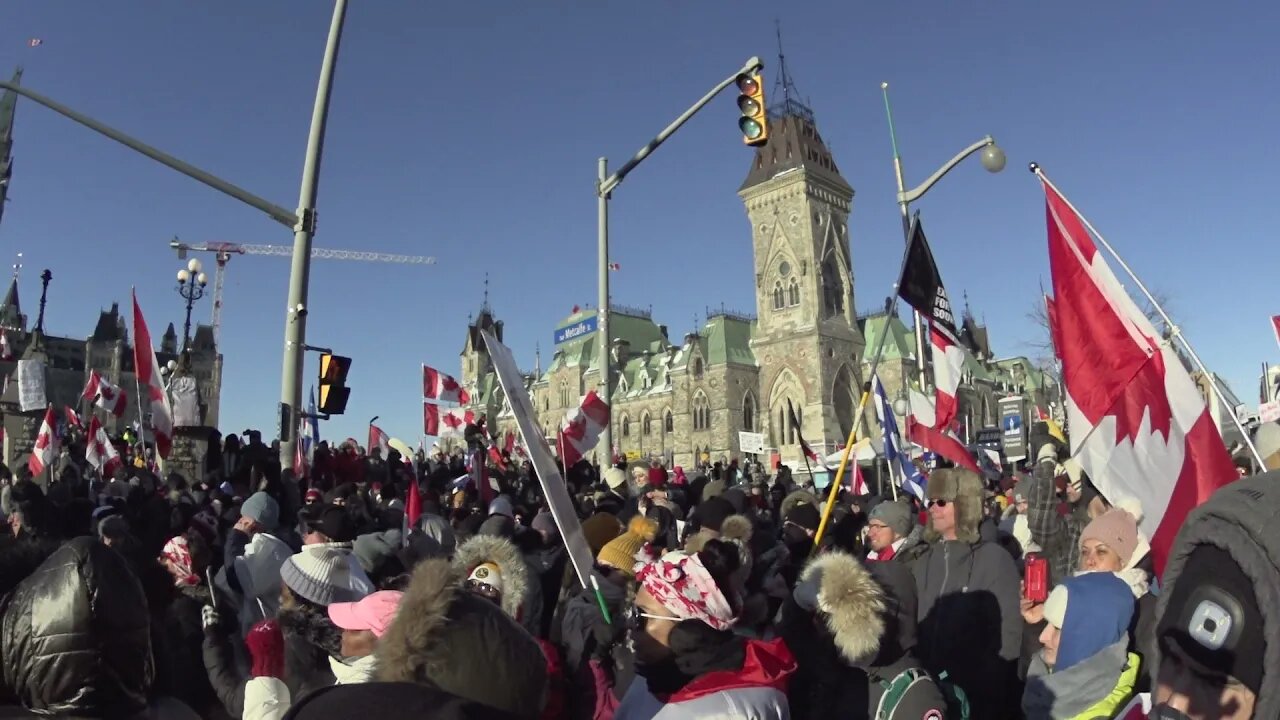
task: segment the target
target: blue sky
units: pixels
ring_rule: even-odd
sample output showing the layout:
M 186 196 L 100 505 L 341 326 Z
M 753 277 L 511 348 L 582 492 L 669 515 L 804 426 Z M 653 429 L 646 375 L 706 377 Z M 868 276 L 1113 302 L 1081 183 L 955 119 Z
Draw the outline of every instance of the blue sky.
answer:
M 313 266 L 309 341 L 354 355 L 349 413 L 321 430 L 327 436 L 363 435 L 368 418 L 409 441 L 420 432 L 419 364 L 457 371 L 466 318 L 480 307 L 485 272 L 491 279 L 491 302 L 523 367 L 532 367 L 535 342 L 549 359 L 552 329 L 574 306 L 595 301 L 595 169 L 598 155 L 619 164 L 690 103 L 753 54 L 765 58 L 771 86 L 776 67 L 773 18 L 781 19 L 789 67 L 846 177 L 858 192 L 850 222 L 858 307 L 874 309 L 890 290 L 902 243 L 879 82 L 889 80 L 908 181 L 917 182 L 965 145 L 990 132 L 1008 152 L 1009 168 L 993 177 L 970 160 L 918 204 L 955 303 L 965 291 L 1001 354 L 1021 354 L 1036 332 L 1024 317 L 1048 278 L 1042 196 L 1025 163 L 1037 160 L 1148 282 L 1172 299 L 1171 310 L 1208 363 L 1254 403 L 1260 363 L 1280 360 L 1266 317 L 1280 310 L 1274 299 L 1278 96 L 1274 88 L 1276 5 L 1141 2 L 1056 4 L 1019 1 L 911 4 L 795 0 L 791 2 L 351 2 L 339 63 L 320 191 L 318 246 L 437 256 L 434 268 L 317 261 Z M 295 208 L 306 135 L 331 6 L 321 0 L 226 2 L 11 0 L 0 7 L 0 73 L 25 65 L 24 84 L 290 208 Z M 182 317 L 168 239 L 288 245 L 292 236 L 268 218 L 28 102 L 18 113 L 13 184 L 0 233 L 0 262 L 25 252 L 24 298 L 34 313 L 40 267 L 53 269 L 47 327 L 61 334 L 88 335 L 99 310 L 136 289 L 155 334 Z M 615 302 L 648 307 L 679 336 L 710 306 L 755 310 L 749 229 L 736 191 L 751 161 L 736 132 L 734 99 L 726 93 L 624 182 L 611 205 Z M 286 259 L 251 257 L 231 261 L 224 309 L 223 429 L 274 428 L 288 264 Z

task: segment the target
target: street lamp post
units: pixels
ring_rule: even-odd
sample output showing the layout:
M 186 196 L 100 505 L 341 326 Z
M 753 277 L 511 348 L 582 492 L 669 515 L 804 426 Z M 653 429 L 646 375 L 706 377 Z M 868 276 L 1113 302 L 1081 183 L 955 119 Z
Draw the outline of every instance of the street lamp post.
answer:
M 598 203 L 598 274 L 597 351 L 599 367 L 599 394 L 610 407 L 610 420 L 603 428 L 600 440 L 607 458 L 601 466 L 606 467 L 612 464 L 612 413 L 611 380 L 613 372 L 609 332 L 609 269 L 608 202 L 614 189 L 625 179 L 627 175 L 718 94 L 734 83 L 740 74 L 757 72 L 764 67 L 759 57 L 752 57 L 743 66 L 717 85 L 664 129 L 612 175 L 608 175 L 608 162 L 606 157 L 598 158 L 598 178 L 596 188 Z
M 336 0 L 321 70 L 304 164 L 298 210 L 292 212 L 98 121 L 11 81 L 0 81 L 0 89 L 9 90 L 91 129 L 147 157 L 265 213 L 277 222 L 293 230 L 295 236 L 287 307 L 279 427 L 281 462 L 286 467 L 292 462 L 293 446 L 296 441 L 297 415 L 301 401 L 300 377 L 305 343 L 305 324 L 311 243 L 315 228 L 315 209 L 322 147 L 328 111 L 333 72 L 348 0 Z
M 881 86 L 889 127 L 894 158 L 894 167 L 898 191 L 896 199 L 900 209 L 905 243 L 910 244 L 910 204 L 921 197 L 957 165 L 971 155 L 981 151 L 980 161 L 985 169 L 992 173 L 998 173 L 1004 169 L 1006 162 L 1005 154 L 989 134 L 963 150 L 942 166 L 917 187 L 907 191 L 905 184 L 902 160 L 898 147 L 888 95 L 888 82 L 882 82 Z M 914 327 L 917 367 L 921 388 L 925 389 L 926 374 L 925 370 L 923 322 L 918 311 L 914 315 Z
M 195 302 L 203 297 L 208 280 L 198 259 L 192 258 L 185 268 L 180 269 L 177 273 L 177 292 L 185 301 L 185 315 L 182 351 L 184 356 L 189 352 L 192 310 Z

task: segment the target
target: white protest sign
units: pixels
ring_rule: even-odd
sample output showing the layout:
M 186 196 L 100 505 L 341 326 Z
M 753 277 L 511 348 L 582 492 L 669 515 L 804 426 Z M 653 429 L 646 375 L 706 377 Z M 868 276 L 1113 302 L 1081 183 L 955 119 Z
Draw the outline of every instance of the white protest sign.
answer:
M 20 412 L 29 412 L 46 409 L 47 405 L 45 369 L 45 365 L 42 360 L 32 359 L 22 359 L 17 362 Z
M 741 452 L 748 453 L 761 454 L 765 452 L 765 446 L 764 435 L 759 433 L 739 431 L 739 444 Z
M 532 403 L 511 351 L 487 330 L 482 330 L 482 335 L 494 368 L 541 485 L 554 519 L 568 550 L 569 557 L 580 582 L 584 588 L 590 587 L 589 580 L 594 561 L 564 481 L 541 429 L 535 421 Z
M 1264 423 L 1280 420 L 1280 401 L 1273 401 L 1260 404 L 1259 409 L 1259 420 Z

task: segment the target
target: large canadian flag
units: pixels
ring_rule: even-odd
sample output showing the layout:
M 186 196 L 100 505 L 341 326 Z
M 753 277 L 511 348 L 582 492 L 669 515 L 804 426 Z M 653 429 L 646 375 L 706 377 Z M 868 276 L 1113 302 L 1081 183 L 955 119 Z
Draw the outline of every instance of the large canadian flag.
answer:
M 109 412 L 116 417 L 122 417 L 127 407 L 127 397 L 126 392 L 102 378 L 96 370 L 91 370 L 89 379 L 83 392 L 82 397 Z
M 949 428 L 958 411 L 957 389 L 960 383 L 965 355 L 959 343 L 951 305 L 918 217 L 912 220 L 909 244 L 901 278 L 898 285 L 900 297 L 928 320 L 929 336 L 935 387 L 935 408 L 933 429 L 944 430 Z
M 54 408 L 51 404 L 47 409 L 42 423 L 39 429 L 28 463 L 28 467 L 33 477 L 39 477 L 53 462 L 59 453 L 59 440 L 56 432 L 57 424 L 57 416 Z
M 1160 573 L 1177 532 L 1189 512 L 1236 476 L 1229 454 L 1197 388 L 1177 356 L 1121 286 L 1080 219 L 1061 195 L 1045 182 L 1049 256 L 1055 297 L 1051 305 L 1067 394 L 1066 405 L 1072 451 L 1097 489 L 1113 504 L 1135 499 L 1142 505 L 1141 528 L 1150 540 L 1156 572 Z
M 422 367 L 423 371 L 423 399 L 432 399 L 438 402 L 452 402 L 465 405 L 469 403 L 469 395 L 454 378 L 424 364 Z
M 169 400 L 163 384 L 160 368 L 143 314 L 139 306 L 134 292 L 132 296 L 133 311 L 134 353 L 135 371 L 140 392 L 145 394 L 145 402 L 140 398 L 140 409 L 150 413 L 150 424 L 158 454 L 162 458 L 168 458 L 171 449 L 173 434 L 173 415 Z
M 387 433 L 377 426 L 370 423 L 368 433 L 367 453 L 371 455 L 374 449 L 380 450 L 380 457 L 385 461 L 388 456 L 390 447 L 389 442 L 390 438 Z
M 906 417 L 907 439 L 915 444 L 937 453 L 957 466 L 965 468 L 981 475 L 981 471 L 971 452 L 952 431 L 939 427 L 933 403 L 916 389 L 910 388 L 909 393 L 910 414 Z
M 592 390 L 587 393 L 578 407 L 568 413 L 559 433 L 559 443 L 562 463 L 566 469 L 578 463 L 598 442 L 601 433 L 610 420 L 610 406 Z
M 460 408 L 449 410 L 443 410 L 440 406 L 430 402 L 424 402 L 424 435 L 441 438 L 453 436 L 460 437 L 464 436 L 466 426 L 474 422 L 475 416 L 473 411 Z

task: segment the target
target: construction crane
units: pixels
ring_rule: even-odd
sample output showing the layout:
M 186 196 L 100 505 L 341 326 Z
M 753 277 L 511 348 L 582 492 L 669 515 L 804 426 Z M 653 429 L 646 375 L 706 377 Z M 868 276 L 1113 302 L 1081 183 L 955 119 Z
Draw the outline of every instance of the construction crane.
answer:
M 263 245 L 250 245 L 222 242 L 215 242 L 191 244 L 182 242 L 175 236 L 169 244 L 177 253 L 179 259 L 186 259 L 188 252 L 204 252 L 214 254 L 216 263 L 213 299 L 212 324 L 216 344 L 220 338 L 220 323 L 226 266 L 231 257 L 237 255 L 259 255 L 283 257 L 292 257 L 293 246 Z M 339 250 L 313 247 L 310 254 L 313 259 L 374 262 L 419 265 L 435 265 L 435 257 L 417 256 L 363 251 Z

